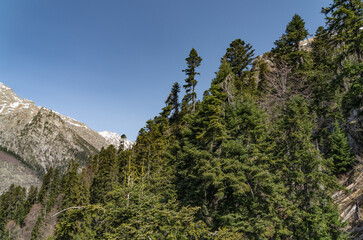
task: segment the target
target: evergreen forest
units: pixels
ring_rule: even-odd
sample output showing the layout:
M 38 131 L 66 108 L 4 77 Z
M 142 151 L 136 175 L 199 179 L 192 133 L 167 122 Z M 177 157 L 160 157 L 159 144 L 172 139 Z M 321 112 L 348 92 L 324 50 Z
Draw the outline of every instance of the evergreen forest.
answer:
M 321 10 L 326 17 L 326 25 L 318 28 L 315 33 L 309 33 L 305 27 L 305 21 L 297 14 L 293 16 L 271 51 L 260 56 L 255 56 L 253 45 L 241 39 L 233 40 L 220 60 L 220 66 L 203 96 L 197 96 L 199 66 L 203 64 L 203 58 L 193 47 L 185 56 L 185 79 L 171 84 L 171 92 L 165 94 L 165 107 L 139 131 L 135 145 L 127 150 L 122 143 L 118 150 L 112 145 L 89 158 L 86 167 L 72 160 L 65 171 L 50 168 L 45 175 L 40 189 L 33 187 L 28 190 L 19 186 L 11 186 L 0 198 L 0 239 L 18 239 L 15 229 L 24 227 L 31 212 L 35 217 L 29 239 L 65 240 L 70 239 L 183 239 L 187 240 L 198 239 L 351 239 L 351 234 L 344 229 L 346 225 L 340 217 L 332 196 L 343 188 L 337 180 L 357 165 L 356 157 L 359 152 L 359 144 L 349 139 L 349 120 L 363 116 L 363 5 L 361 0 L 333 0 L 330 5 Z M 53 233 L 46 236 L 47 229 Z

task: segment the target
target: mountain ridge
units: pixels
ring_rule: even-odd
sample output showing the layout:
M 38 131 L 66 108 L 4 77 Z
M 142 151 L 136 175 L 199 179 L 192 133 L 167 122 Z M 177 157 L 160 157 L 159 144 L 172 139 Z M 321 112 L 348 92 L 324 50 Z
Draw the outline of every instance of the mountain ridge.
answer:
M 6 150 L 20 156 L 25 163 L 39 176 L 45 173 L 50 167 L 65 169 L 70 159 L 75 159 L 82 165 L 86 164 L 88 157 L 93 155 L 108 145 L 115 144 L 116 141 L 106 138 L 83 123 L 45 107 L 37 106 L 32 101 L 25 98 L 21 99 L 11 88 L 0 82 L 0 146 Z M 128 147 L 133 144 L 128 140 Z M 114 136 L 121 138 L 118 134 L 114 133 Z

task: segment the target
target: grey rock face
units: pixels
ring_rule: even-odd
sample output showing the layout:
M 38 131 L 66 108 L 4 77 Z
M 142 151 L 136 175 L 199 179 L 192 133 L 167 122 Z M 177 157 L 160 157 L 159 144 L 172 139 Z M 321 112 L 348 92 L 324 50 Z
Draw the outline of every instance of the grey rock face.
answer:
M 22 186 L 28 188 L 33 185 L 39 187 L 41 183 L 40 179 L 34 174 L 34 172 L 29 169 L 23 164 L 12 156 L 1 151 L 0 152 L 0 179 L 3 181 L 0 181 L 0 194 L 8 189 L 11 184 L 21 185 Z

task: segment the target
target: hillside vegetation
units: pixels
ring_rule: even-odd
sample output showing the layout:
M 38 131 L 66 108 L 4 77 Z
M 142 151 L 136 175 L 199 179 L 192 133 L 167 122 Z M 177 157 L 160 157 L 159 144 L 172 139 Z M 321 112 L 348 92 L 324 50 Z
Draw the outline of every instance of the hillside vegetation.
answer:
M 255 58 L 252 45 L 240 39 L 232 41 L 221 60 L 220 66 L 201 100 L 195 95 L 198 79 L 198 68 L 204 61 L 193 48 L 187 57 L 185 70 L 186 78 L 182 86 L 177 83 L 173 84 L 159 115 L 148 121 L 140 131 L 136 143 L 132 149 L 109 147 L 89 159 L 87 168 L 81 168 L 74 160 L 63 173 L 56 169 L 48 169 L 40 189 L 31 188 L 27 195 L 24 188 L 13 186 L 0 197 L 0 236 L 4 239 L 24 239 L 25 232 L 32 239 L 256 239 L 362 239 L 358 228 L 363 226 L 360 217 L 362 193 L 358 190 L 350 226 L 340 217 L 338 206 L 332 198 L 338 196 L 342 200 L 347 192 L 342 184 L 344 179 L 354 179 L 361 174 L 356 169 L 362 169 L 360 160 L 363 153 L 363 66 L 362 57 L 363 37 L 362 2 L 358 0 L 335 0 L 322 11 L 326 16 L 326 27 L 319 27 L 311 40 L 303 19 L 295 14 L 271 52 Z

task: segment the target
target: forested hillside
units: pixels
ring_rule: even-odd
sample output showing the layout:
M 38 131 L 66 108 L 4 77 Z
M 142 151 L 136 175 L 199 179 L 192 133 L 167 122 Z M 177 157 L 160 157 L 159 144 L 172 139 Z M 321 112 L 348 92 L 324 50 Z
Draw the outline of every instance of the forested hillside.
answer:
M 272 50 L 260 56 L 255 56 L 253 46 L 240 39 L 233 40 L 227 48 L 209 88 L 200 96 L 196 95 L 199 72 L 198 68 L 204 61 L 194 48 L 186 55 L 185 82 L 173 84 L 159 115 L 148 121 L 140 131 L 136 143 L 131 150 L 122 145 L 117 149 L 112 145 L 89 159 L 88 166 L 82 169 L 73 160 L 64 173 L 52 168 L 47 171 L 40 189 L 32 188 L 28 192 L 23 188 L 13 186 L 0 197 L 0 236 L 5 239 L 234 239 L 362 239 L 362 221 L 360 216 L 363 192 L 354 197 L 355 208 L 352 221 L 344 222 L 333 195 L 349 193 L 342 184 L 344 179 L 350 179 L 362 165 L 363 149 L 363 35 L 362 2 L 358 0 L 336 0 L 321 11 L 326 15 L 326 27 L 319 27 L 312 39 L 306 29 L 304 20 L 298 15 L 294 15 Z

